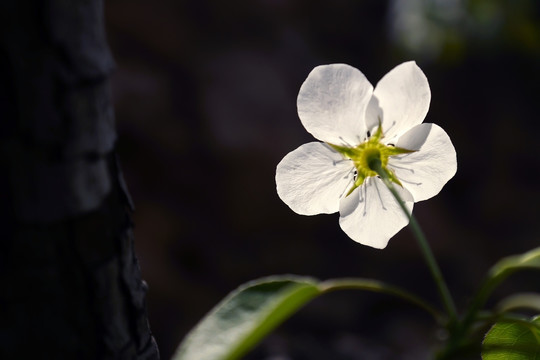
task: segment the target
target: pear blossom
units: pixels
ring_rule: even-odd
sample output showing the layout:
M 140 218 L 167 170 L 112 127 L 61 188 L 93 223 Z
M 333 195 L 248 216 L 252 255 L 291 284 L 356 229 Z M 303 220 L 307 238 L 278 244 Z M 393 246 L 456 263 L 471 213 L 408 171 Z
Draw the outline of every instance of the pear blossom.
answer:
M 319 141 L 309 142 L 288 153 L 276 167 L 276 182 L 278 195 L 295 213 L 309 215 L 340 212 L 339 224 L 343 231 L 354 241 L 376 248 L 385 248 L 390 238 L 408 224 L 409 220 L 390 191 L 371 164 L 376 159 L 393 184 L 408 210 L 412 213 L 414 203 L 428 199 L 438 194 L 442 188 L 454 175 L 457 169 L 456 151 L 447 133 L 436 124 L 423 123 L 429 108 L 431 94 L 427 78 L 414 61 L 401 63 L 384 76 L 374 88 L 360 70 L 345 64 L 335 64 L 316 66 L 310 73 L 300 89 L 297 100 L 298 115 L 305 129 Z

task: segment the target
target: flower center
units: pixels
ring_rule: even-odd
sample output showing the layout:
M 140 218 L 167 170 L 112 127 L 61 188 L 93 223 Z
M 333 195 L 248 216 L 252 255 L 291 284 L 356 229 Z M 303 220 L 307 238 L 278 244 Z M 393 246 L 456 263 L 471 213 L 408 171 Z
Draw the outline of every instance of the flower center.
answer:
M 384 167 L 388 161 L 388 156 L 384 150 L 386 146 L 380 143 L 370 143 L 369 141 L 364 143 L 353 149 L 351 158 L 358 172 L 364 175 L 364 177 L 377 176 L 375 167 L 374 162 L 380 162 Z
M 402 186 L 392 170 L 388 169 L 387 166 L 389 157 L 402 154 L 414 152 L 414 151 L 383 144 L 380 140 L 384 137 L 380 125 L 376 132 L 365 142 L 355 147 L 341 146 L 328 144 L 346 158 L 352 160 L 356 170 L 356 173 L 353 185 L 346 195 L 348 195 L 358 187 L 362 185 L 366 178 L 379 175 L 376 170 L 379 164 L 390 180 L 399 185 Z

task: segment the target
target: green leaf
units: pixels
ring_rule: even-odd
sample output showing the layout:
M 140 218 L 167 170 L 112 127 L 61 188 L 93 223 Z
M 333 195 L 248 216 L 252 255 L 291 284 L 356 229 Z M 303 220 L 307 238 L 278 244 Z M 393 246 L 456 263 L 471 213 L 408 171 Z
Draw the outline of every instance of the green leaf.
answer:
M 400 298 L 424 309 L 430 313 L 438 320 L 442 318 L 441 314 L 428 303 L 416 296 L 401 289 L 375 280 L 358 278 L 329 280 L 321 282 L 312 278 L 288 275 L 263 278 L 247 283 L 231 293 L 203 318 L 200 322 L 186 337 L 177 350 L 172 360 L 231 360 L 238 359 L 251 349 L 271 331 L 289 317 L 307 302 L 320 295 L 339 290 L 362 290 L 389 294 Z
M 242 286 L 228 296 L 211 311 L 188 335 L 173 356 L 173 360 L 223 360 L 238 359 L 258 343 L 261 339 L 303 305 L 320 293 L 316 280 L 307 277 L 287 276 L 275 276 L 252 281 Z
M 528 269 L 540 269 L 540 247 L 522 254 L 511 256 L 504 258 L 494 265 L 490 271 L 490 276 L 493 281 L 501 281 L 514 272 L 519 270 Z
M 498 322 L 489 330 L 484 339 L 482 349 L 482 360 L 529 360 L 540 359 L 540 315 L 529 321 L 513 321 L 505 320 Z
M 510 296 L 504 299 L 497 304 L 496 309 L 497 313 L 503 313 L 511 311 L 517 309 L 531 309 L 540 312 L 540 294 L 536 293 L 519 293 Z
M 480 290 L 475 297 L 472 302 L 464 321 L 465 326 L 470 325 L 477 313 L 487 300 L 495 288 L 509 276 L 515 272 L 520 270 L 533 269 L 540 270 L 540 247 L 522 254 L 511 256 L 502 259 L 491 268 L 485 281 Z

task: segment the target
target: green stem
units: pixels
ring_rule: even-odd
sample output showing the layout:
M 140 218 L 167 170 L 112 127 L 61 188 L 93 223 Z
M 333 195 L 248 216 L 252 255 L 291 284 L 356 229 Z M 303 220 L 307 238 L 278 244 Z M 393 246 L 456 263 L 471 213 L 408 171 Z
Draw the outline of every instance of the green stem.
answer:
M 401 207 L 403 211 L 409 219 L 411 227 L 426 262 L 438 288 L 439 294 L 450 319 L 450 323 L 455 323 L 457 317 L 457 313 L 455 305 L 439 267 L 423 232 L 420 226 L 413 215 L 409 211 L 404 202 L 398 193 L 390 180 L 379 159 L 372 159 L 369 164 L 370 168 L 377 172 Z
M 444 318 L 443 314 L 421 298 L 405 290 L 376 280 L 352 278 L 343 278 L 341 279 L 333 279 L 327 280 L 319 284 L 322 293 L 326 293 L 341 290 L 363 290 L 387 294 L 401 298 L 425 310 L 431 314 L 439 324 L 444 324 Z
M 497 284 L 489 281 L 485 282 L 471 302 L 467 311 L 463 319 L 461 326 L 463 332 L 466 332 L 469 328 L 475 321 L 481 308 L 482 308 L 487 301 L 490 295 L 495 288 Z

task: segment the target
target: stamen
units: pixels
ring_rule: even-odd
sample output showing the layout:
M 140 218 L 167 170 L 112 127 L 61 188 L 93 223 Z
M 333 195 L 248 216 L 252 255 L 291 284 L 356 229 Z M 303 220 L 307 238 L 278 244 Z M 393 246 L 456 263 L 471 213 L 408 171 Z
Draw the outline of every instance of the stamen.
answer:
M 339 199 L 341 199 L 348 190 L 350 188 L 351 184 L 352 182 L 353 184 L 354 179 L 351 179 L 347 184 L 344 189 L 342 193 L 339 195 Z
M 387 132 L 393 127 L 396 125 L 396 121 L 394 120 L 390 126 L 390 128 L 389 126 L 386 130 L 385 128 L 385 132 Z
M 382 198 L 380 194 L 380 192 L 378 188 L 377 181 L 374 182 L 377 193 L 383 209 L 384 210 L 386 211 L 387 210 L 385 206 L 384 205 Z
M 399 180 L 402 182 L 408 183 L 409 184 L 418 186 L 422 185 L 422 182 L 414 182 L 410 181 L 400 178 Z
M 337 166 L 336 165 L 346 161 L 353 161 L 350 159 L 343 159 L 339 160 L 333 160 L 333 166 Z
M 356 172 L 357 172 L 356 168 L 352 167 L 343 178 L 344 178 L 344 179 L 349 177 L 351 173 L 354 173 L 353 178 L 355 181 Z
M 396 155 L 392 155 L 392 160 L 401 160 L 412 154 L 412 152 L 408 153 L 400 154 Z
M 339 196 L 340 200 L 346 192 L 350 189 L 352 183 L 356 180 L 356 176 L 357 170 L 353 167 L 344 177 L 344 179 L 350 177 L 351 173 L 354 173 L 353 177 L 351 177 L 349 181 L 343 191 Z
M 414 169 L 409 168 L 400 166 L 396 166 L 396 165 L 392 163 L 393 164 L 388 164 L 391 169 L 396 168 L 394 169 L 399 169 L 401 170 L 411 172 L 409 173 L 413 174 L 415 173 Z M 420 182 L 414 182 L 404 179 L 400 177 L 399 180 L 399 181 L 404 182 L 409 184 L 418 186 L 423 184 Z
M 414 171 L 414 169 L 406 168 L 407 167 L 398 166 L 392 163 L 393 164 L 388 164 L 389 167 L 398 169 L 408 171 L 412 173 L 412 174 L 416 173 Z
M 344 144 L 349 147 L 353 148 L 354 146 L 349 143 L 346 141 L 345 140 L 343 137 L 339 136 L 339 138 L 343 143 Z
M 371 179 L 367 178 L 365 182 L 363 187 L 364 189 L 364 199 L 363 197 L 364 204 L 364 208 L 363 215 L 364 217 L 367 213 L 367 191 L 368 181 Z

